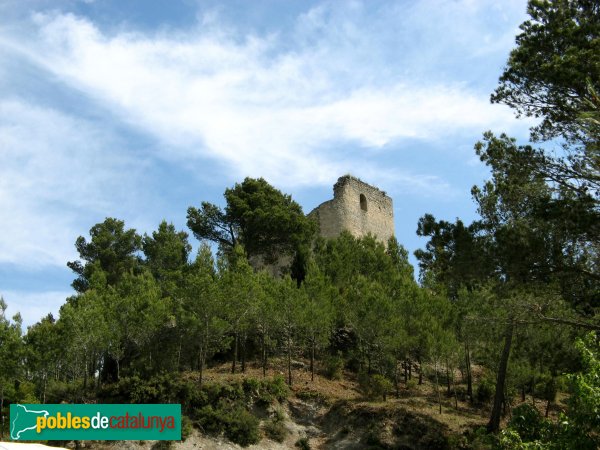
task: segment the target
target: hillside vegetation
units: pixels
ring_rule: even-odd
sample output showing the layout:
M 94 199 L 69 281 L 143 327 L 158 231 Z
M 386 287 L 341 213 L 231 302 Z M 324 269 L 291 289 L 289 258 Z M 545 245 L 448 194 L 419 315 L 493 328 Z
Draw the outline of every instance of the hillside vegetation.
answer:
M 243 445 L 279 441 L 302 448 L 597 448 L 600 443 L 600 381 L 598 308 L 600 300 L 600 4 L 591 0 L 531 1 L 519 35 L 492 99 L 541 120 L 532 130 L 532 143 L 518 144 L 515 139 L 486 132 L 474 150 L 490 173 L 489 179 L 471 191 L 479 216 L 473 223 L 441 220 L 425 213 L 416 227 L 427 243 L 415 253 L 421 270 L 417 282 L 405 248 L 393 237 L 385 245 L 372 236 L 357 238 L 345 233 L 329 241 L 317 237 L 317 228 L 292 198 L 260 179 L 248 178 L 225 191 L 225 207 L 205 202 L 188 209 L 188 226 L 201 245 L 192 258 L 188 234 L 163 221 L 151 235 L 140 235 L 119 219 L 109 218 L 91 228 L 89 237 L 79 237 L 75 243 L 80 258 L 67 264 L 75 272 L 74 295 L 66 299 L 57 319 L 49 315 L 23 332 L 19 316 L 5 318 L 6 303 L 0 300 L 0 412 L 3 434 L 7 431 L 6 406 L 14 402 L 177 402 L 183 404 L 186 434 L 216 437 Z M 257 262 L 274 263 L 281 257 L 290 264 L 279 278 L 262 270 Z

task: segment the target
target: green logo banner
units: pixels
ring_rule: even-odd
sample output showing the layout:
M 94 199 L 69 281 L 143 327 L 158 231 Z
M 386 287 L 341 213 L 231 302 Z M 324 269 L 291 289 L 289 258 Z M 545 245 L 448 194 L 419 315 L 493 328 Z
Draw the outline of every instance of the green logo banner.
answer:
M 12 440 L 26 441 L 45 440 L 181 440 L 181 404 L 15 404 L 10 404 L 10 436 Z

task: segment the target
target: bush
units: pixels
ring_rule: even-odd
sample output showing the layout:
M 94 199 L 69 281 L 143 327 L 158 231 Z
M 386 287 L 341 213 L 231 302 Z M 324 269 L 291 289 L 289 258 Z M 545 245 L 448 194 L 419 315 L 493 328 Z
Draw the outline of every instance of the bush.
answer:
M 173 446 L 173 441 L 165 440 L 162 440 L 158 441 L 152 445 L 151 450 L 170 450 Z
M 260 438 L 259 431 L 259 420 L 249 412 L 241 404 L 229 404 L 223 400 L 217 407 L 208 405 L 195 412 L 198 418 L 197 423 L 205 433 L 213 435 L 219 435 L 223 433 L 229 440 L 242 446 L 247 446 L 258 442 Z
M 182 415 L 181 422 L 181 440 L 184 441 L 190 436 L 192 432 L 193 426 L 192 422 L 188 416 Z
M 280 443 L 284 442 L 284 441 L 288 434 L 288 431 L 283 421 L 275 420 L 276 419 L 269 421 L 265 424 L 264 429 L 266 436 L 273 440 Z
M 392 390 L 393 386 L 392 382 L 382 375 L 376 374 L 371 379 L 371 395 L 374 399 L 379 397 L 386 401 L 388 393 Z
M 549 425 L 544 419 L 536 408 L 530 404 L 520 404 L 512 410 L 512 417 L 508 424 L 510 428 L 517 432 L 520 437 L 524 442 L 537 440 L 547 433 Z
M 226 415 L 227 419 L 227 424 L 225 430 L 225 435 L 229 440 L 242 446 L 243 447 L 259 442 L 260 438 L 259 427 L 259 420 L 245 409 L 241 408 L 237 408 Z
M 83 396 L 83 389 L 81 381 L 77 380 L 72 382 L 65 382 L 57 380 L 49 380 L 46 393 L 46 403 L 60 403 L 64 402 L 71 403 L 79 403 Z
M 307 390 L 305 391 L 299 391 L 295 393 L 296 397 L 300 399 L 305 401 L 318 403 L 323 404 L 328 404 L 328 399 L 325 395 L 321 393 L 316 391 Z
M 377 374 L 372 376 L 367 374 L 366 372 L 360 372 L 358 375 L 358 381 L 362 391 L 370 399 L 382 398 L 386 402 L 388 393 L 393 389 L 393 383 L 384 376 Z
M 482 378 L 476 390 L 475 399 L 478 404 L 483 404 L 487 403 L 491 401 L 495 393 L 495 382 L 489 378 Z
M 343 377 L 344 360 L 342 356 L 338 354 L 338 355 L 327 358 L 325 362 L 325 374 L 329 379 L 334 380 L 341 380 Z
M 197 423 L 202 431 L 206 433 L 206 434 L 217 435 L 221 434 L 224 430 L 227 420 L 225 412 L 219 408 L 215 409 L 212 405 L 207 405 L 196 411 L 195 414 L 197 418 Z
M 301 438 L 300 439 L 294 445 L 302 450 L 310 450 L 311 447 L 310 446 L 308 438 L 305 437 Z
M 285 414 L 281 408 L 277 408 L 274 413 L 274 417 L 264 425 L 264 430 L 267 436 L 271 439 L 280 443 L 284 441 L 288 434 L 288 430 L 285 426 Z
M 406 383 L 406 389 L 410 391 L 412 391 L 416 389 L 418 384 L 417 380 L 413 379 L 409 379 Z
M 31 382 L 27 381 L 20 382 L 16 391 L 16 401 L 19 403 L 23 403 L 28 404 L 37 403 L 38 399 L 35 394 L 36 390 L 35 384 Z
M 262 380 L 266 392 L 270 397 L 269 403 L 274 399 L 279 401 L 283 401 L 289 396 L 290 392 L 288 385 L 287 385 L 283 376 L 277 375 L 271 380 Z M 264 393 L 260 400 L 266 400 Z

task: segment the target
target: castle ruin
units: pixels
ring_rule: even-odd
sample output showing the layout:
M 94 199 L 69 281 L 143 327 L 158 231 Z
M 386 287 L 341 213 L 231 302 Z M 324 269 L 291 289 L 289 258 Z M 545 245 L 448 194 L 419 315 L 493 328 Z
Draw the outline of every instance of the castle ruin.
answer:
M 394 227 L 392 199 L 383 191 L 366 183 L 359 179 L 350 175 L 344 175 L 338 179 L 333 188 L 334 194 L 333 199 L 326 201 L 310 212 L 308 216 L 314 218 L 319 225 L 320 235 L 326 238 L 337 237 L 342 231 L 346 230 L 356 237 L 362 237 L 370 234 L 386 245 L 390 237 L 394 236 Z

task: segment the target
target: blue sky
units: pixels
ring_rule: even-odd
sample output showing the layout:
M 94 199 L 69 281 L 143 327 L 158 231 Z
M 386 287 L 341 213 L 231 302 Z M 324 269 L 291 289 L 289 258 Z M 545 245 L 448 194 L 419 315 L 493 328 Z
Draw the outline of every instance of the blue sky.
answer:
M 332 196 L 332 186 L 340 175 L 350 173 L 388 192 L 393 197 L 397 238 L 411 253 L 425 243 L 415 235 L 418 218 L 429 212 L 439 218 L 471 220 L 476 216 L 469 190 L 488 176 L 472 147 L 488 129 L 526 139 L 530 122 L 515 119 L 509 108 L 488 102 L 526 13 L 526 0 L 320 1 L 280 1 L 270 0 L 204 1 L 0 0 L 0 283 L 0 292 L 9 306 L 7 315 L 20 311 L 27 326 L 49 312 L 55 313 L 71 292 L 72 275 L 65 262 L 76 259 L 74 240 L 106 217 L 117 217 L 141 233 L 151 233 L 163 218 L 184 230 L 187 207 L 205 200 L 223 205 L 222 191 L 247 176 L 262 177 L 297 200 L 307 212 Z

